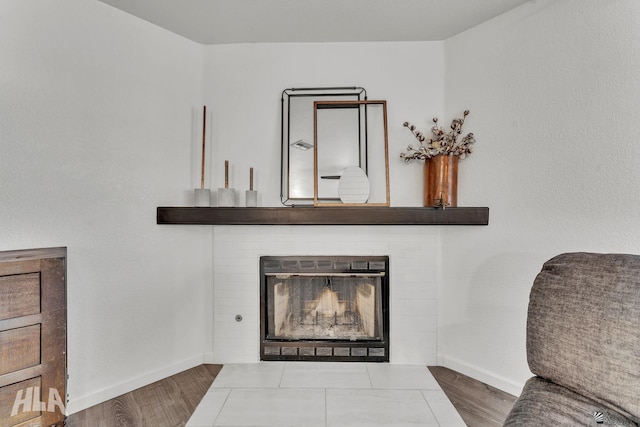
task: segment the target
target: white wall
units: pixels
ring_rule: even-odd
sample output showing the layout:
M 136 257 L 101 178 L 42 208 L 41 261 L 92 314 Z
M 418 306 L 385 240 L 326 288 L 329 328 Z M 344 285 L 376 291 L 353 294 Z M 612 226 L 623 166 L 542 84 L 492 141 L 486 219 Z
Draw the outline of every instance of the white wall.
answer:
M 244 190 L 249 188 L 249 167 L 254 166 L 256 189 L 259 193 L 259 206 L 280 206 L 280 102 L 282 90 L 293 87 L 360 86 L 366 88 L 369 99 L 387 99 L 391 187 L 391 204 L 397 206 L 421 205 L 422 170 L 419 164 L 407 166 L 399 160 L 399 154 L 412 140 L 410 133 L 401 126 L 405 120 L 428 123 L 430 114 L 441 112 L 444 106 L 443 67 L 443 44 L 439 42 L 408 42 L 404 43 L 298 43 L 215 45 L 205 47 L 205 97 L 213 117 L 212 132 L 214 141 L 212 190 L 224 185 L 224 160 L 230 160 L 230 186 L 242 191 L 241 205 L 244 205 Z
M 640 143 L 640 129 L 637 118 L 640 107 L 640 3 L 635 0 L 598 1 L 562 0 L 536 0 L 445 42 L 447 118 L 469 107 L 468 129 L 477 135 L 477 152 L 460 164 L 459 199 L 466 205 L 485 205 L 491 208 L 490 226 L 483 228 L 447 229 L 442 232 L 443 254 L 440 312 L 439 352 L 445 364 L 516 393 L 529 374 L 525 352 L 525 326 L 528 295 L 533 280 L 544 261 L 564 251 L 640 252 Z
M 211 228 L 155 225 L 155 208 L 160 205 L 187 204 L 187 191 L 199 182 L 193 167 L 192 146 L 196 146 L 199 108 L 202 104 L 202 47 L 94 0 L 1 0 L 0 5 L 0 250 L 56 246 L 68 246 L 68 412 L 73 412 L 202 362 L 206 291 L 211 282 Z

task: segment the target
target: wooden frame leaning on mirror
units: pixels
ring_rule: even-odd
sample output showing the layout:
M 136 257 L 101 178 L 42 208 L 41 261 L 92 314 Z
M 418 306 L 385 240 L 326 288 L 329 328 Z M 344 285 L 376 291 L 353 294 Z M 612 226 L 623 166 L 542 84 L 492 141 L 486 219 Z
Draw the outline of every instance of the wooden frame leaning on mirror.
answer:
M 357 101 L 345 100 L 314 101 L 314 144 L 314 206 L 390 206 L 390 199 L 387 113 L 386 100 L 361 100 Z M 329 121 L 336 122 L 336 116 L 355 114 L 364 116 L 366 148 L 364 155 L 364 161 L 359 164 L 345 164 L 345 160 L 327 148 L 351 144 L 352 135 L 336 131 L 334 127 L 326 125 Z M 327 200 L 324 194 L 339 194 L 339 200 Z

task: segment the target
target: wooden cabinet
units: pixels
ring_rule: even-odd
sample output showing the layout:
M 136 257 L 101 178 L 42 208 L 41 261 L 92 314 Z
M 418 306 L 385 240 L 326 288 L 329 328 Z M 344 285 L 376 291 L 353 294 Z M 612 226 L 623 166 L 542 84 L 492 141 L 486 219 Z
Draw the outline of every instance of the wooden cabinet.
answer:
M 66 384 L 66 248 L 50 248 L 18 251 L 0 252 L 0 427 L 37 427 L 62 426 L 65 418 Z

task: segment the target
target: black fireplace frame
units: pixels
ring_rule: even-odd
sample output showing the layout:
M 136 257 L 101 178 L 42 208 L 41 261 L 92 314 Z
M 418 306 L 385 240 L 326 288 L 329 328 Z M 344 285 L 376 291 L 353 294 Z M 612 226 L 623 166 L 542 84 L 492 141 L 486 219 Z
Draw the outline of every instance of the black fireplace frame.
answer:
M 389 325 L 389 256 L 261 256 L 260 261 L 260 361 L 324 361 L 347 362 L 389 362 Z M 268 338 L 267 293 L 267 276 L 275 274 L 300 274 L 337 275 L 352 274 L 356 275 L 367 274 L 375 274 L 381 276 L 382 327 L 383 331 L 381 339 L 351 341 L 342 339 L 297 340 Z

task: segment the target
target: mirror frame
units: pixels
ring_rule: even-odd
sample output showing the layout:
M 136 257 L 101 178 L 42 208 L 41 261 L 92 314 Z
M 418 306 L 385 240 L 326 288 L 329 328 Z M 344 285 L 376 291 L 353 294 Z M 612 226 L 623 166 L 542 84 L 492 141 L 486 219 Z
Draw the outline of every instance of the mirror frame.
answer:
M 283 90 L 281 98 L 281 203 L 286 206 L 302 206 L 315 204 L 316 189 L 309 188 L 309 197 L 292 197 L 291 192 L 291 175 L 290 153 L 291 147 L 290 132 L 292 125 L 291 100 L 301 97 L 308 97 L 312 106 L 308 112 L 309 123 L 313 119 L 315 114 L 313 106 L 314 101 L 340 100 L 356 102 L 368 99 L 366 91 L 363 87 L 352 86 L 344 87 L 324 87 L 290 88 Z M 358 150 L 361 158 L 366 158 L 367 143 L 366 134 L 362 136 L 363 142 L 359 141 Z M 366 128 L 366 123 L 362 123 L 359 117 L 358 128 Z M 338 198 L 319 198 L 318 200 L 338 201 Z M 310 133 L 316 131 L 313 129 L 309 129 Z M 366 121 L 366 114 L 364 120 Z
M 372 207 L 377 206 L 390 206 L 390 191 L 389 168 L 388 139 L 387 109 L 386 100 L 364 100 L 362 101 L 315 101 L 314 106 L 314 206 L 318 207 L 323 206 L 335 207 L 346 206 L 368 206 Z M 385 181 L 386 188 L 385 190 L 386 202 L 344 203 L 330 203 L 323 202 L 318 196 L 318 177 L 319 173 L 318 164 L 318 144 L 317 113 L 318 109 L 331 108 L 337 108 L 364 107 L 364 116 L 368 117 L 367 105 L 382 105 L 384 165 Z M 368 163 L 368 155 L 371 148 L 367 147 L 365 164 Z M 370 133 L 367 127 L 365 134 Z M 365 119 L 365 124 L 370 120 Z M 365 171 L 368 177 L 370 174 Z

